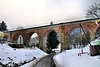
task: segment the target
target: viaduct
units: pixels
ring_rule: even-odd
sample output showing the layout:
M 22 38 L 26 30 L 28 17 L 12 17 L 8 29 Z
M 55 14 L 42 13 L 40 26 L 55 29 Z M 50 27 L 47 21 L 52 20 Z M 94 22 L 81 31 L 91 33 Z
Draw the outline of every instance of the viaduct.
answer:
M 79 23 L 80 24 L 81 24 L 83 28 L 85 28 L 89 33 L 90 37 L 90 41 L 93 41 L 95 39 L 95 35 L 97 30 L 99 27 L 95 22 L 99 20 L 100 20 L 100 18 L 96 19 L 92 19 L 82 20 L 69 22 L 65 22 L 57 24 L 42 26 L 30 28 L 25 29 L 17 30 L 10 31 L 5 33 L 5 37 L 10 39 L 12 42 L 17 41 L 18 38 L 21 34 L 24 40 L 23 39 L 24 43 L 26 40 L 30 40 L 30 38 L 33 33 L 37 33 L 39 38 L 39 47 L 43 49 L 45 51 L 46 51 L 46 47 L 47 47 L 46 43 L 46 39 L 48 35 L 51 31 L 57 31 L 59 33 L 61 40 L 61 49 L 64 50 L 64 48 L 68 48 L 69 46 L 69 38 L 68 37 L 71 31 L 76 28 L 80 27 Z

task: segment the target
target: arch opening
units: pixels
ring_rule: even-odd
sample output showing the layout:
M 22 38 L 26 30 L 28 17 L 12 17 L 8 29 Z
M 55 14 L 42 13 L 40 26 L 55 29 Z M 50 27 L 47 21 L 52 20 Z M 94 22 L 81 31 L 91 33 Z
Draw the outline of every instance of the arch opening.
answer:
M 29 45 L 32 46 L 38 46 L 39 48 L 39 38 L 37 33 L 33 33 L 30 39 Z
M 83 46 L 84 48 L 87 44 L 88 46 L 88 42 L 85 35 L 84 34 L 84 33 L 81 28 L 81 36 L 80 35 L 80 28 L 78 27 L 79 28 L 75 28 L 70 32 L 69 37 L 69 48 L 72 49 L 77 48 L 81 48 L 82 46 L 81 47 L 81 43 Z M 83 28 L 85 32 L 89 39 L 90 40 L 89 32 L 85 29 Z M 82 44 L 81 42 L 81 37 L 82 35 Z
M 16 33 L 13 37 L 13 42 L 16 43 L 17 43 L 18 38 L 20 35 Z
M 39 39 L 38 34 L 34 32 L 31 32 L 27 34 L 26 39 L 26 45 L 25 43 L 26 47 L 35 47 L 35 46 L 39 47 Z
M 45 44 L 46 50 L 48 52 L 54 51 L 58 49 L 60 52 L 61 46 L 61 41 L 60 36 L 58 32 L 54 30 L 48 30 L 50 31 L 46 31 L 44 36 L 45 36 L 44 40 L 43 41 L 44 43 L 42 44 Z
M 100 27 L 99 27 L 96 32 L 95 37 L 96 38 L 100 37 Z
M 23 44 L 23 39 L 22 35 L 19 35 L 18 39 L 17 40 L 17 44 Z

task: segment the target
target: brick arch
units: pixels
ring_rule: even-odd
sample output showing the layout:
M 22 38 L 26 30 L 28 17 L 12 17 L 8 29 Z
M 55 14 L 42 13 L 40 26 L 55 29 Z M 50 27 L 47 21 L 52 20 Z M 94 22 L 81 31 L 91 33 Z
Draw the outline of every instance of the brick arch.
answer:
M 48 29 L 44 31 L 42 35 L 42 37 L 47 37 L 50 32 L 55 31 L 59 33 L 60 36 L 62 34 L 58 31 L 60 30 L 52 29 Z
M 15 33 L 12 38 L 12 40 L 17 41 L 18 37 L 21 35 L 23 38 L 24 36 L 18 33 Z
M 30 40 L 31 37 L 35 32 L 38 36 L 39 37 L 38 33 L 33 31 L 29 32 L 27 32 L 26 36 L 25 34 L 25 39 L 28 40 Z
M 43 43 L 42 47 L 43 45 L 43 50 L 46 51 L 47 50 L 47 46 L 46 42 L 47 36 L 48 36 L 50 32 L 55 31 L 59 33 L 59 31 L 60 30 L 53 28 L 55 29 L 50 28 L 46 30 L 45 30 L 42 35 L 43 39 L 42 38 Z M 59 34 L 59 35 L 60 35 L 61 34 Z
M 67 34 L 68 36 L 71 32 L 71 31 L 75 29 L 76 28 L 80 28 L 80 25 L 78 24 L 74 24 L 76 25 L 72 25 L 70 28 L 66 27 L 65 30 L 65 31 Z M 86 26 L 82 25 L 83 28 L 89 32 L 90 35 L 90 31 L 88 27 L 87 28 L 87 24 Z
M 48 35 L 51 31 L 55 31 L 52 29 L 48 29 L 50 30 L 46 30 L 43 34 L 43 37 L 49 36 Z

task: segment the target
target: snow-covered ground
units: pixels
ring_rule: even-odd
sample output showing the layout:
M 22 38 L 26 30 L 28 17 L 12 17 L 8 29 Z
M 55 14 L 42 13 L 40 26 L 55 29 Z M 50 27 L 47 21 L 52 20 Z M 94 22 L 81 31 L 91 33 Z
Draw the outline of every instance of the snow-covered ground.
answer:
M 8 66 L 12 65 L 12 66 L 16 64 L 20 65 L 22 63 L 31 61 L 31 60 L 35 58 L 33 57 L 38 58 L 39 58 L 45 55 L 47 55 L 47 54 L 38 48 L 32 49 L 17 49 L 9 47 L 8 44 L 3 44 L 1 45 L 0 43 L 0 65 L 2 63 L 4 65 L 10 65 Z
M 42 57 L 47 55 L 48 54 L 44 52 L 38 48 L 37 47 L 33 49 L 32 48 L 30 49 L 25 48 L 23 49 L 17 49 L 9 47 L 8 44 L 3 44 L 1 45 L 0 43 L 0 65 L 2 64 L 8 66 L 12 65 L 11 66 L 18 64 L 19 66 L 21 63 L 28 62 L 34 59 L 34 57 L 37 58 L 39 58 L 35 60 L 20 67 L 26 67 L 30 65 L 30 66 L 34 64 Z M 56 61 L 57 67 L 100 67 L 100 55 L 98 56 L 92 56 L 85 54 L 80 55 L 82 56 L 78 56 L 78 53 L 82 52 L 81 51 L 81 49 L 70 49 L 72 50 L 67 50 L 63 52 L 58 54 L 59 55 L 55 55 L 54 58 L 53 56 L 55 63 Z M 86 52 L 90 53 L 89 46 L 88 44 L 87 46 L 83 48 L 83 51 Z M 61 48 L 61 44 L 59 44 L 57 48 L 58 49 L 54 49 L 52 50 L 58 51 L 62 50 L 59 48 Z M 95 45 L 95 41 L 93 42 L 91 42 L 91 44 Z
M 78 56 L 78 53 L 81 52 L 81 49 L 70 49 L 72 50 L 67 50 L 55 56 L 54 57 L 55 62 L 56 60 L 57 66 L 58 67 L 100 67 L 100 56 L 92 56 L 85 54 L 84 54 L 80 56 Z M 89 50 L 89 45 L 87 45 L 83 50 L 85 52 L 89 52 L 87 53 L 91 52 Z

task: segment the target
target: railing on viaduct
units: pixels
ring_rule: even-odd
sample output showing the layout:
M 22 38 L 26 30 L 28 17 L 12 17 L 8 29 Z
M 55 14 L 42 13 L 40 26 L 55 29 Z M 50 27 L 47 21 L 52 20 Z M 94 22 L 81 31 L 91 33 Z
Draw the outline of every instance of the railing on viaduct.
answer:
M 12 41 L 17 41 L 19 35 L 23 35 L 22 36 L 24 40 L 24 43 L 27 39 L 28 41 L 33 33 L 37 33 L 39 38 L 39 47 L 43 49 L 45 51 L 46 51 L 46 47 L 47 47 L 46 43 L 46 39 L 48 35 L 51 31 L 57 31 L 59 33 L 61 40 L 61 47 L 62 51 L 64 48 L 68 48 L 69 46 L 69 37 L 68 37 L 71 31 L 76 28 L 80 27 L 79 23 L 80 24 L 81 24 L 83 28 L 85 28 L 89 33 L 90 37 L 90 41 L 94 40 L 95 38 L 95 34 L 97 30 L 99 27 L 95 22 L 98 20 L 100 20 L 100 18 L 98 19 L 92 19 L 82 20 L 69 22 L 65 22 L 57 24 L 42 26 L 30 28 L 25 29 L 17 30 L 10 31 L 5 33 L 5 37 L 10 39 Z

